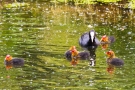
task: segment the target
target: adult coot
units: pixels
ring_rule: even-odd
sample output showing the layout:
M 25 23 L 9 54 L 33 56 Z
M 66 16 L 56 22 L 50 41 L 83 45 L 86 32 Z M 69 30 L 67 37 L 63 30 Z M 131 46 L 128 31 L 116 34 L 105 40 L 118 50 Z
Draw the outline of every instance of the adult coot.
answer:
M 91 59 L 90 57 L 90 65 L 93 65 L 91 66 L 95 65 L 96 54 L 95 53 L 96 49 L 98 46 L 99 44 L 100 46 L 100 41 L 98 40 L 96 36 L 96 32 L 94 30 L 90 30 L 90 31 L 83 34 L 81 36 L 79 40 L 79 45 L 83 48 L 89 51 Z

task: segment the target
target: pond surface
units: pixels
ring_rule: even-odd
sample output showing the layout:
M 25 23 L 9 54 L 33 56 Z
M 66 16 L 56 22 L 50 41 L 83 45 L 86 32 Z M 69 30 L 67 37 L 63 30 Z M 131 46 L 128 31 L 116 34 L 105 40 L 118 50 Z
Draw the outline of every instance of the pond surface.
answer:
M 129 90 L 127 89 L 134 90 L 135 88 L 135 71 L 134 73 L 135 65 L 134 66 L 135 60 L 134 58 L 135 54 L 135 14 L 134 10 L 124 9 L 116 5 L 92 5 L 84 7 L 63 5 L 59 5 L 44 3 L 29 3 L 30 5 L 26 7 L 1 8 L 0 23 L 0 53 L 1 51 L 0 60 L 1 58 L 0 65 L 1 65 L 0 72 L 0 89 L 15 90 L 63 90 Z M 64 53 L 74 44 L 79 51 L 83 51 L 83 49 L 79 46 L 78 41 L 80 36 L 85 32 L 90 31 L 88 30 L 93 29 L 97 32 L 97 37 L 100 39 L 104 35 L 114 35 L 117 41 L 104 50 L 100 45 L 96 51 L 96 66 L 90 66 L 88 60 L 80 60 L 76 66 L 72 66 L 68 60 L 64 57 Z M 105 52 L 111 49 L 116 53 L 116 56 L 123 59 L 125 63 L 124 67 L 118 68 L 113 68 L 111 73 L 107 72 L 108 65 L 106 63 L 106 57 Z M 15 57 L 25 58 L 25 65 L 20 68 L 16 68 L 6 69 L 4 63 L 4 59 L 7 54 L 9 54 Z

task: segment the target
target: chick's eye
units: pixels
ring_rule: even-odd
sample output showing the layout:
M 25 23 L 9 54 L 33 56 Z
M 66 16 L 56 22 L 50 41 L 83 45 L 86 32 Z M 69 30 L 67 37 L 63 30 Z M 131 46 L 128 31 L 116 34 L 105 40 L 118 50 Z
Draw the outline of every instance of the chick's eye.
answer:
M 5 58 L 11 58 L 9 56 Z

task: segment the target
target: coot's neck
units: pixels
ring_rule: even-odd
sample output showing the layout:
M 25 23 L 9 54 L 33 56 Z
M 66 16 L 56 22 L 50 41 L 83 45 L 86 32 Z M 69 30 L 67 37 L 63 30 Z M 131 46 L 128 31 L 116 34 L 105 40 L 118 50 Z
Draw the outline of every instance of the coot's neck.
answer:
M 95 38 L 94 36 L 93 41 L 92 43 L 90 32 L 89 34 L 89 39 L 88 44 L 92 46 L 95 45 Z

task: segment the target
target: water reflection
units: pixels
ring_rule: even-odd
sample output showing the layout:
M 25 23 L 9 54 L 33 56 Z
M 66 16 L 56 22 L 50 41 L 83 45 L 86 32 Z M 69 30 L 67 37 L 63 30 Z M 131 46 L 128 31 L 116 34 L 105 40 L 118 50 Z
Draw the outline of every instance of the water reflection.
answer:
M 10 54 L 16 57 L 24 58 L 25 59 L 25 63 L 24 67 L 18 68 L 12 68 L 4 73 L 11 72 L 6 75 L 15 81 L 12 83 L 19 83 L 14 86 L 18 89 L 32 89 L 32 87 L 28 84 L 21 85 L 20 83 L 31 83 L 32 85 L 32 79 L 36 79 L 36 77 L 31 77 L 35 75 L 34 74 L 33 72 L 34 72 L 38 73 L 39 69 L 35 69 L 34 70 L 35 66 L 40 68 L 41 66 L 36 63 L 41 61 L 43 61 L 42 60 L 38 58 L 39 53 L 41 55 L 45 53 L 39 49 L 38 44 L 40 43 L 38 43 L 42 38 L 42 31 L 45 27 L 44 23 L 42 21 L 42 17 L 39 16 L 35 18 L 35 13 L 32 12 L 34 11 L 26 10 L 29 8 L 25 7 L 21 7 L 19 8 L 3 8 L 2 13 L 2 18 L 1 33 L 0 37 L 1 39 L 1 43 L 0 45 L 2 54 L 1 55 L 5 56 L 6 54 Z M 7 65 L 6 63 L 6 68 L 16 67 L 16 65 L 9 63 Z M 7 89 L 11 89 L 13 87 L 7 87 Z M 6 86 L 7 84 L 3 85 Z M 6 80 L 5 77 L 4 80 Z M 33 74 L 31 74 L 32 72 Z M 16 73 L 18 74 L 15 74 Z
M 117 5 L 111 5 L 113 4 L 102 6 L 104 5 L 90 5 L 85 7 L 85 11 L 83 7 L 72 6 L 72 7 L 67 5 L 63 6 L 63 5 L 54 6 L 49 4 L 40 3 L 32 4 L 27 9 L 23 9 L 19 8 L 19 9 L 14 8 L 6 10 L 4 8 L 2 12 L 1 19 L 2 23 L 0 28 L 1 30 L 1 36 L 0 34 L 1 39 L 0 43 L 1 59 L 1 66 L 0 70 L 2 76 L 0 76 L 1 81 L 0 86 L 3 89 L 10 89 L 14 88 L 15 89 L 46 89 L 50 90 L 51 89 L 84 89 L 111 89 L 130 89 L 134 88 L 133 82 L 134 82 L 134 74 L 134 60 L 131 58 L 134 58 L 134 30 L 133 32 L 134 26 L 134 11 L 131 15 L 127 10 L 119 8 Z M 79 52 L 83 50 L 81 48 L 78 44 L 78 39 L 84 32 L 89 31 L 88 25 L 92 25 L 95 30 L 96 30 L 98 38 L 104 35 L 114 35 L 117 39 L 115 43 L 107 48 L 107 49 L 116 51 L 117 56 L 123 59 L 125 63 L 124 68 L 117 68 L 109 66 L 106 67 L 105 54 L 103 53 L 105 50 L 103 51 L 100 46 L 94 51 L 89 53 L 93 53 L 91 57 L 95 58 L 96 53 L 96 66 L 93 67 L 89 66 L 87 60 L 80 60 L 77 67 L 72 67 L 69 62 L 64 59 L 63 53 L 72 45 L 76 45 Z M 3 65 L 3 59 L 6 54 L 10 54 L 16 57 L 23 57 L 26 61 L 24 67 L 20 68 L 13 68 L 5 72 L 5 68 Z M 113 72 L 114 77 L 110 78 L 108 74 L 106 74 L 106 68 Z M 34 5 L 39 8 L 32 9 Z M 123 83 L 127 82 L 128 80 L 128 84 L 124 85 Z M 11 82 L 11 85 L 7 84 Z
M 106 69 L 109 74 L 114 74 L 115 70 L 115 66 L 108 64 L 107 68 Z

